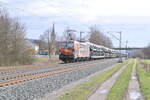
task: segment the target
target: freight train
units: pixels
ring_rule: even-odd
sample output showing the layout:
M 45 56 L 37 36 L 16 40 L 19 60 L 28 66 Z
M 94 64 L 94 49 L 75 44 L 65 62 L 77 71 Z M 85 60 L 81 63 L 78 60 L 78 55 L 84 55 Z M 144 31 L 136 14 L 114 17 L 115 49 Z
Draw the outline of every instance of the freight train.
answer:
M 99 45 L 94 44 L 89 42 L 82 42 L 70 40 L 71 41 L 64 41 L 59 43 L 59 49 L 60 53 L 59 55 L 59 59 L 66 63 L 69 62 L 83 61 L 87 60 L 91 60 L 103 58 L 115 58 L 120 56 L 121 55 L 122 57 L 127 55 L 123 53 L 122 53 L 106 47 Z

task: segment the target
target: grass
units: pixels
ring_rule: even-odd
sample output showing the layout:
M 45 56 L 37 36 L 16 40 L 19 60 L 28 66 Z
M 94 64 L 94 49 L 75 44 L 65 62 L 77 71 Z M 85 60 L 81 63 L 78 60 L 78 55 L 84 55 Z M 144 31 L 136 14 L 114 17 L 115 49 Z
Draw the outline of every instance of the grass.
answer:
M 146 71 L 143 67 L 142 65 L 138 64 L 137 68 L 137 72 L 140 84 L 141 91 L 142 91 L 146 100 L 150 100 L 150 72 Z
M 35 61 L 48 61 L 50 59 L 47 57 L 35 57 Z
M 59 59 L 55 57 L 51 57 L 50 59 L 47 57 L 35 57 L 34 59 L 37 64 L 37 62 L 44 63 L 42 62 L 47 62 L 51 63 L 56 64 L 62 63 Z
M 100 84 L 111 76 L 118 70 L 122 67 L 123 64 L 118 64 L 112 68 L 101 73 L 93 77 L 85 82 L 82 83 L 78 85 L 74 88 L 63 95 L 57 98 L 56 100 L 84 100 L 87 96 L 88 95 Z M 124 62 L 124 64 L 126 63 L 128 62 Z
M 146 59 L 144 60 L 146 63 L 150 63 L 150 59 Z
M 128 88 L 128 86 L 131 74 L 133 63 L 132 63 L 128 65 L 117 79 L 115 83 L 111 89 L 108 95 L 107 100 L 123 100 L 123 98 L 127 88 Z

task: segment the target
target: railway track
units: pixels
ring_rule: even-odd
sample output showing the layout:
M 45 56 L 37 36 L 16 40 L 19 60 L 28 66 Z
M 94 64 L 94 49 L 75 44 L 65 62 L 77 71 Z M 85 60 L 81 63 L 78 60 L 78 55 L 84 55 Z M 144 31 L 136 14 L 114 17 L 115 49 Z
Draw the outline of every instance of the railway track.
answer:
M 7 80 L 17 78 L 25 77 L 26 76 L 30 76 L 38 74 L 40 74 L 52 71 L 59 70 L 66 68 L 68 66 L 61 66 L 57 67 L 52 67 L 56 69 L 48 68 L 50 69 L 46 69 L 43 71 L 29 72 L 21 74 L 13 75 L 4 76 L 0 77 L 0 80 Z M 73 67 L 85 65 L 86 64 L 80 64 L 71 66 L 69 67 Z M 92 64 L 92 63 L 91 62 L 91 64 Z
M 37 66 L 36 65 L 31 67 L 27 67 L 27 66 L 26 67 L 8 67 L 8 68 L 2 68 L 0 69 L 0 73 L 2 75 L 3 74 L 15 73 L 15 72 L 28 71 L 28 70 L 33 70 L 33 69 L 50 68 L 50 66 L 45 66 L 43 65 L 45 67 Z M 84 64 L 87 62 L 89 63 L 89 61 L 86 61 L 86 62 L 76 62 L 76 63 L 58 64 L 58 65 L 53 65 L 54 67 L 61 67 L 61 66 L 70 66 L 70 65 L 74 65 L 74 64 Z M 36 67 L 35 66 L 36 66 Z
M 83 63 L 85 64 L 81 64 L 70 66 L 72 67 L 68 66 L 70 67 L 67 66 L 58 68 L 59 69 L 49 70 L 51 69 L 43 71 L 32 72 L 28 72 L 26 73 L 13 75 L 0 77 L 1 82 L 0 83 L 0 87 L 7 86 L 7 85 L 11 85 L 27 81 L 40 78 L 45 77 L 51 75 L 62 73 L 71 71 L 76 70 L 77 70 L 90 67 L 95 65 L 99 65 L 98 64 L 106 62 L 108 60 L 101 62 L 94 62 L 87 64 Z

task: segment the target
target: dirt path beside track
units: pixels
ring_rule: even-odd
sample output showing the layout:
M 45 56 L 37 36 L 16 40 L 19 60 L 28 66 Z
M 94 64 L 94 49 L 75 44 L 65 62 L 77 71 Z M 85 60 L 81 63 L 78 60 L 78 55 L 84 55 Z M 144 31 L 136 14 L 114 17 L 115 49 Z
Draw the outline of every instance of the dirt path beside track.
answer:
M 144 100 L 144 98 L 140 90 L 140 88 L 136 73 L 136 63 L 134 63 L 132 71 L 131 78 L 129 82 L 129 85 L 125 95 L 124 100 Z
M 126 65 L 125 65 L 120 69 L 112 76 L 107 80 L 101 84 L 99 88 L 86 100 L 105 100 L 106 99 L 110 89 L 111 89 L 114 84 L 116 80 L 119 76 L 121 73 L 122 72 L 123 72 L 125 68 L 126 68 L 128 64 Z

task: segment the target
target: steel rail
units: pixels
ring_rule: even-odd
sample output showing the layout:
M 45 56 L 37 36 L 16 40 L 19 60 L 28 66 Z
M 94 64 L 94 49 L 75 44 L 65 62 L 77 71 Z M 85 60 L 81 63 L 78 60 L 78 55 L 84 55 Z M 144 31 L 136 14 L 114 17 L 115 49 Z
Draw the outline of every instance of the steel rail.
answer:
M 49 68 L 49 66 L 43 67 L 40 66 L 36 67 L 35 68 L 36 65 L 32 67 L 12 67 L 0 69 L 0 74 L 12 73 L 13 72 L 22 71 L 31 70 L 37 68 L 35 69 L 42 68 Z M 68 64 L 63 64 L 63 65 L 64 66 L 68 65 L 66 66 L 71 65 L 75 64 L 73 63 L 66 63 Z M 85 62 L 78 62 L 80 63 L 75 63 L 78 64 L 85 64 Z M 62 66 L 62 65 L 58 64 L 59 65 L 53 65 L 53 66 L 57 66 L 58 67 Z M 90 61 L 89 60 L 89 62 L 90 62 Z M 52 66 L 51 66 L 51 67 L 52 67 Z
M 95 65 L 100 64 L 100 63 L 101 62 L 97 63 L 92 64 L 94 63 L 92 63 L 80 66 L 78 66 L 67 68 L 61 69 L 50 71 L 46 71 L 44 72 L 43 70 L 43 73 L 40 73 L 36 72 L 36 74 L 30 73 L 25 74 L 27 75 L 23 74 L 25 75 L 22 74 L 22 76 L 20 73 L 19 77 L 21 77 L 21 79 L 19 78 L 20 79 L 16 79 L 18 76 L 12 76 L 12 78 L 11 79 L 13 80 L 7 80 L 8 79 L 11 77 L 8 78 L 9 77 L 5 78 L 3 76 L 3 79 L 7 79 L 5 80 L 7 81 L 4 81 L 0 82 L 0 87 L 1 87 L 5 86 L 19 83 L 31 80 L 40 78 L 45 77 L 51 75 L 58 74 L 71 71 L 76 70 L 77 70 L 90 67 Z M 101 63 L 104 63 L 106 62 L 106 61 L 102 62 Z M 32 76 L 30 77 L 25 77 L 27 76 Z

